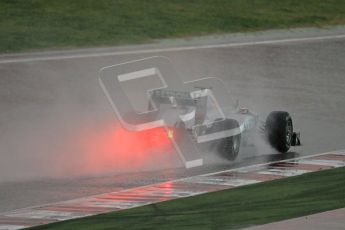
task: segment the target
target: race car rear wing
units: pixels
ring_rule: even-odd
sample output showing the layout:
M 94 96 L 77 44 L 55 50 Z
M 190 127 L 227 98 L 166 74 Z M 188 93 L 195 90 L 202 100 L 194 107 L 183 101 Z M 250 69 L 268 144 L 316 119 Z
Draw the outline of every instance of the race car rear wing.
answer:
M 161 104 L 169 104 L 176 108 L 177 107 L 193 107 L 195 110 L 195 124 L 202 124 L 206 118 L 207 110 L 207 99 L 208 95 L 207 91 L 210 89 L 203 89 L 191 92 L 162 89 L 157 89 L 150 92 L 150 97 L 155 106 L 159 109 Z M 149 110 L 152 110 L 154 108 L 150 100 L 149 105 Z
M 156 105 L 163 104 L 170 104 L 174 105 L 175 104 L 181 106 L 195 106 L 195 100 L 192 98 L 190 93 L 188 92 L 163 89 L 155 89 L 157 90 L 150 91 L 150 96 L 153 101 Z

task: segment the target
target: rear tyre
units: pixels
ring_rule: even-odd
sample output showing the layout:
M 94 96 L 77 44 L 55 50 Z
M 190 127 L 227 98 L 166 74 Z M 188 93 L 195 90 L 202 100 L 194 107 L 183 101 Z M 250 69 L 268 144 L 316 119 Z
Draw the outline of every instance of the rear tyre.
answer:
M 292 143 L 293 135 L 293 126 L 292 119 L 288 112 L 282 111 L 272 111 L 268 116 L 266 120 L 265 133 L 268 141 L 271 146 L 275 149 L 281 153 L 286 153 L 290 148 Z
M 227 159 L 232 161 L 236 159 L 238 155 L 240 150 L 241 140 L 241 134 L 238 134 L 238 135 L 227 137 L 219 140 L 217 147 L 217 151 L 219 154 Z M 224 126 L 224 130 L 228 130 L 235 129 L 239 128 L 239 123 L 235 120 L 230 119 L 225 121 Z

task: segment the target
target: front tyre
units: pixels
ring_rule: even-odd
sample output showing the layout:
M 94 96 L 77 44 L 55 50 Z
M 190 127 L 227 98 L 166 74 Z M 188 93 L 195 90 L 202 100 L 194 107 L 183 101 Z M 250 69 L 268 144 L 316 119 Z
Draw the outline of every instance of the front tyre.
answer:
M 293 135 L 293 126 L 292 119 L 288 112 L 282 111 L 272 111 L 268 116 L 266 120 L 265 133 L 268 141 L 271 146 L 275 149 L 281 153 L 286 153 L 290 148 L 292 143 Z

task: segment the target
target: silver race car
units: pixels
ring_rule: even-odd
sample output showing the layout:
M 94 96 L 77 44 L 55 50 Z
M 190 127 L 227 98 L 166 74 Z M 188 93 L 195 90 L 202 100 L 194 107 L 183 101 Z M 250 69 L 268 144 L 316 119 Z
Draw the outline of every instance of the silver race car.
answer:
M 261 122 L 258 115 L 251 111 L 247 108 L 241 107 L 238 104 L 233 108 L 229 110 L 222 108 L 223 114 L 221 115 L 217 109 L 212 104 L 214 103 L 210 99 L 212 93 L 212 89 L 206 88 L 198 88 L 197 90 L 190 92 L 175 91 L 163 89 L 159 89 L 151 91 L 151 97 L 152 101 L 159 109 L 164 117 L 175 117 L 174 113 L 182 114 L 179 121 L 175 122 L 173 130 L 179 135 L 185 131 L 189 134 L 191 140 L 197 144 L 206 143 L 215 148 L 218 153 L 230 160 L 235 160 L 239 153 L 241 144 L 246 144 L 249 140 L 253 132 L 261 133 L 261 137 L 267 141 L 274 149 L 281 153 L 285 153 L 293 146 L 300 145 L 300 133 L 294 132 L 292 119 L 289 113 L 284 111 L 274 111 L 269 114 L 265 122 Z M 148 109 L 152 109 L 152 104 L 150 104 Z
M 242 146 L 251 141 L 251 133 L 257 133 L 279 152 L 285 153 L 293 146 L 300 144 L 300 134 L 294 132 L 292 119 L 288 112 L 280 111 L 271 112 L 264 122 L 259 120 L 259 116 L 247 108 L 241 107 L 238 102 L 234 104 L 224 82 L 218 78 L 201 78 L 196 80 L 184 82 L 177 74 L 168 58 L 164 57 L 152 57 L 102 68 L 99 74 L 99 82 L 110 102 L 122 125 L 128 130 L 138 132 L 159 127 L 164 127 L 175 148 L 188 168 L 202 165 L 203 161 L 198 146 L 208 145 L 229 160 L 235 160 Z M 129 96 L 136 96 L 134 101 L 143 101 L 142 106 L 138 111 L 134 111 Z

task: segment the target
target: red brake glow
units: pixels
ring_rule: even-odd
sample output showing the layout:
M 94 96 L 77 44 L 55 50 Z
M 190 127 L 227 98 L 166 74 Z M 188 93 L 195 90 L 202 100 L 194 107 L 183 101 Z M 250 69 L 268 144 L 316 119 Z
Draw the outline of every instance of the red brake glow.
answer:
M 79 170 L 91 172 L 101 172 L 121 170 L 122 171 L 133 171 L 145 168 L 157 168 L 160 164 L 160 167 L 170 167 L 173 158 L 176 157 L 175 154 L 171 139 L 174 137 L 174 130 L 170 129 L 166 130 L 164 127 L 152 129 L 144 131 L 136 132 L 129 131 L 120 126 L 108 126 L 96 131 L 85 131 L 74 143 L 83 148 L 77 151 L 82 151 L 82 157 L 78 160 Z

